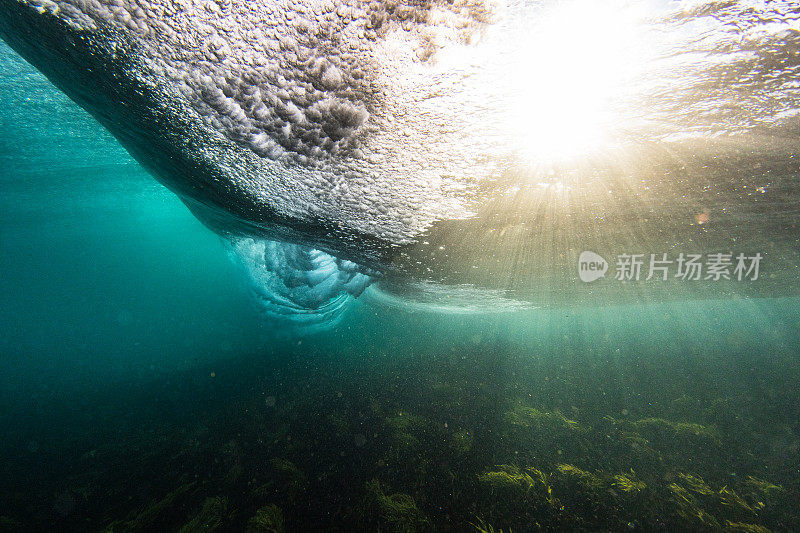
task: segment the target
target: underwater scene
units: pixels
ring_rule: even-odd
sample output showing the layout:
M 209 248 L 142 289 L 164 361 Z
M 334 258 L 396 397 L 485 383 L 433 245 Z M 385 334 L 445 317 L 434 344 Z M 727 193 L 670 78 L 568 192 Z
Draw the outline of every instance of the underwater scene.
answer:
M 292 531 L 471 532 L 586 531 L 800 531 L 800 9 L 791 2 L 745 1 L 322 1 L 0 0 L 0 473 L 0 532 Z

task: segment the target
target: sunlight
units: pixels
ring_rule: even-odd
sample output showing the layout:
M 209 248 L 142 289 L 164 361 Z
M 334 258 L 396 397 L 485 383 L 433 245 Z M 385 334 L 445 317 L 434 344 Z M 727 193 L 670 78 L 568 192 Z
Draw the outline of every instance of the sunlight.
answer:
M 541 13 L 540 21 L 519 46 L 522 66 L 509 75 L 516 104 L 508 123 L 509 131 L 517 138 L 523 157 L 537 163 L 570 158 L 614 144 L 616 131 L 623 129 L 623 103 L 630 100 L 635 79 L 645 69 L 648 44 L 642 20 L 644 16 L 642 3 L 635 6 L 625 3 L 613 5 L 588 1 L 572 1 L 559 4 Z

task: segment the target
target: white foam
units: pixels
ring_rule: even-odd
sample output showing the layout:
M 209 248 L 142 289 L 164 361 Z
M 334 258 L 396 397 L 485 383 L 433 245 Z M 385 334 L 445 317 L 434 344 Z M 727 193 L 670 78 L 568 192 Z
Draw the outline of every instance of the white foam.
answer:
M 373 281 L 372 277 L 362 272 L 358 265 L 346 260 L 340 260 L 324 252 L 306 246 L 250 237 L 238 237 L 229 240 L 230 250 L 235 259 L 243 268 L 250 283 L 250 287 L 263 313 L 270 318 L 285 320 L 302 326 L 330 327 L 338 322 L 350 301 L 361 294 Z

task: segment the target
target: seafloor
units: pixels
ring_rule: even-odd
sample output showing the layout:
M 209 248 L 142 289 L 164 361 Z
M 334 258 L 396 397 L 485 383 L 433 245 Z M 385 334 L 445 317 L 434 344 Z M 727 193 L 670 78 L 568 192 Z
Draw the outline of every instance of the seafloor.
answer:
M 332 334 L 275 342 L 271 349 L 150 380 L 110 384 L 45 414 L 31 406 L 13 414 L 13 421 L 37 425 L 40 440 L 18 444 L 10 437 L 0 491 L 0 530 L 213 531 L 394 531 L 671 530 L 789 531 L 799 529 L 797 357 L 790 351 L 757 354 L 754 342 L 730 335 L 703 350 L 678 356 L 638 344 L 645 335 L 634 336 L 624 350 L 608 350 L 608 338 L 596 352 L 585 339 L 564 337 L 558 354 L 522 351 L 497 337 L 476 335 L 463 341 L 433 342 L 430 350 L 410 346 L 388 329 L 384 343 Z M 424 328 L 431 316 L 408 317 L 407 328 Z

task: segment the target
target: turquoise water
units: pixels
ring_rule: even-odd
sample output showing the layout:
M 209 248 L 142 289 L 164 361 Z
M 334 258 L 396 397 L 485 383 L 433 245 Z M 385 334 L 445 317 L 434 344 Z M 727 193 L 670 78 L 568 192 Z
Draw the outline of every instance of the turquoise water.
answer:
M 0 48 L 0 282 L 0 464 L 0 530 L 245 530 L 494 530 L 579 529 L 585 530 L 724 529 L 752 531 L 800 529 L 797 501 L 800 494 L 800 300 L 792 298 L 632 302 L 626 305 L 460 312 L 382 298 L 374 286 L 350 305 L 340 322 L 328 330 L 307 332 L 264 317 L 223 240 L 196 220 L 178 198 L 154 180 L 98 124 L 3 44 Z

